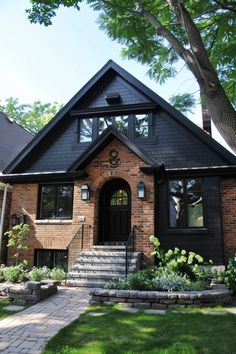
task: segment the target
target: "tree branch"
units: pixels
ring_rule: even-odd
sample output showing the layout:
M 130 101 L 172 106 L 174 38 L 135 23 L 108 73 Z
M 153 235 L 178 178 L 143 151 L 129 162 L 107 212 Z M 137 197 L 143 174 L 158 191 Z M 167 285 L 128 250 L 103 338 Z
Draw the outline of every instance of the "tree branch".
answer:
M 191 52 L 185 48 L 171 32 L 161 24 L 159 20 L 152 14 L 141 6 L 140 5 L 137 9 L 138 13 L 142 16 L 155 28 L 157 35 L 159 35 L 166 39 L 176 52 L 186 63 L 191 71 L 192 71 L 196 78 L 201 74 L 197 70 L 194 58 Z
M 214 68 L 211 63 L 201 37 L 199 30 L 196 26 L 191 16 L 184 6 L 181 0 L 166 0 L 173 12 L 176 14 L 177 18 L 181 23 L 186 32 L 187 37 L 191 48 L 191 52 L 200 74 L 197 78 L 200 82 L 204 83 L 208 92 L 212 92 L 216 91 L 220 83 Z

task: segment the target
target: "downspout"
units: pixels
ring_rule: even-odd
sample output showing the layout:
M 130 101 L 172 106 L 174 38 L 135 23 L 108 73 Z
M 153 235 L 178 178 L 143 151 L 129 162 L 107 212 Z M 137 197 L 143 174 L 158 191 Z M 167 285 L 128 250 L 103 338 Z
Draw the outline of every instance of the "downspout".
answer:
M 2 241 L 4 225 L 5 209 L 6 211 L 7 196 L 8 188 L 10 187 L 10 183 L 4 184 L 1 183 L 0 187 L 3 187 L 4 185 L 4 191 L 2 205 L 1 215 L 0 222 L 0 259 L 1 257 L 2 245 Z

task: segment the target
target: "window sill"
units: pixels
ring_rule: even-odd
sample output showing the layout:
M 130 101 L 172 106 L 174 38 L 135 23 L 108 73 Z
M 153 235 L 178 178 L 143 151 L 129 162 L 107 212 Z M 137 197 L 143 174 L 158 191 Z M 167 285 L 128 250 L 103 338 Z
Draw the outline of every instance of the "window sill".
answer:
M 53 219 L 48 219 L 38 220 L 39 219 L 35 220 L 35 224 L 49 224 L 53 225 L 61 224 L 65 225 L 63 224 L 72 224 L 73 220 L 71 219 L 67 220 Z
M 168 233 L 171 234 L 206 234 L 208 233 L 208 229 L 206 228 L 188 228 L 184 229 L 168 229 Z

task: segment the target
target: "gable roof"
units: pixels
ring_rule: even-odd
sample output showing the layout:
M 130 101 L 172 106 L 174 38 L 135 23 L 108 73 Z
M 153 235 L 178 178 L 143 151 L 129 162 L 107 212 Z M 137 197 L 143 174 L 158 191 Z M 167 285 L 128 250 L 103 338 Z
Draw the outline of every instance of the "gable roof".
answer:
M 56 115 L 35 137 L 22 151 L 7 167 L 2 173 L 12 173 L 19 165 L 37 146 L 43 139 L 47 137 L 56 125 L 63 119 L 66 114 L 68 114 L 75 104 L 84 97 L 95 84 L 99 82 L 110 70 L 116 73 L 143 94 L 153 101 L 157 105 L 170 114 L 176 121 L 187 129 L 209 147 L 218 154 L 229 162 L 229 164 L 236 164 L 236 157 L 201 129 L 193 123 L 180 112 L 173 107 L 158 95 L 133 76 L 113 61 L 109 60 L 75 95 Z
M 4 113 L 0 112 L 0 171 L 2 171 L 17 154 L 31 141 L 33 137 L 31 133 L 30 133 L 19 125 L 14 121 L 10 120 Z
M 148 165 L 157 167 L 160 166 L 156 161 L 149 156 L 139 147 L 129 139 L 122 133 L 118 131 L 115 127 L 109 126 L 102 134 L 95 139 L 79 158 L 74 161 L 68 169 L 68 172 L 72 171 L 81 170 L 101 151 L 102 151 L 105 146 L 111 141 L 115 138 L 125 145 L 125 146 Z

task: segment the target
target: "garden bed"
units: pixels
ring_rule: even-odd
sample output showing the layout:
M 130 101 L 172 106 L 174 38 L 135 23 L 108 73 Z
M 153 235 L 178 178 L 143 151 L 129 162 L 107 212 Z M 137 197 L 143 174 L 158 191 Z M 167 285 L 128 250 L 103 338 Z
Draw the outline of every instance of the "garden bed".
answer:
M 105 305 L 117 303 L 128 307 L 147 308 L 164 309 L 169 307 L 184 306 L 214 306 L 229 303 L 232 301 L 230 293 L 226 286 L 222 284 L 212 285 L 211 290 L 197 291 L 177 291 L 173 292 L 157 291 L 145 291 L 127 290 L 105 289 L 94 289 L 90 291 L 91 299 L 89 304 L 100 305 Z

